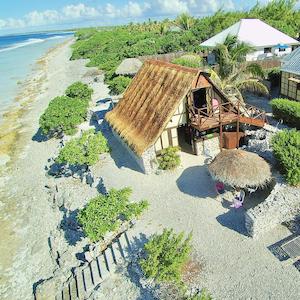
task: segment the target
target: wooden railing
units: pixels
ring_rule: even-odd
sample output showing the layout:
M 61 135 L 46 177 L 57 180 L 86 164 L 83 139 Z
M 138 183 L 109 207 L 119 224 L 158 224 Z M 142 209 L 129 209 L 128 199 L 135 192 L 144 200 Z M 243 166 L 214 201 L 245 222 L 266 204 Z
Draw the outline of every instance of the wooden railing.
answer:
M 237 118 L 241 117 L 245 117 L 253 119 L 262 120 L 260 121 L 266 122 L 266 115 L 264 111 L 254 106 L 244 103 L 240 101 L 235 102 L 237 103 L 229 102 L 223 103 L 214 108 L 212 107 L 207 107 L 199 108 L 193 107 L 189 109 L 191 115 L 191 119 L 192 123 L 196 124 L 200 128 L 204 128 L 206 123 L 214 121 L 218 123 L 218 124 L 222 123 L 224 116 L 231 114 L 236 114 Z

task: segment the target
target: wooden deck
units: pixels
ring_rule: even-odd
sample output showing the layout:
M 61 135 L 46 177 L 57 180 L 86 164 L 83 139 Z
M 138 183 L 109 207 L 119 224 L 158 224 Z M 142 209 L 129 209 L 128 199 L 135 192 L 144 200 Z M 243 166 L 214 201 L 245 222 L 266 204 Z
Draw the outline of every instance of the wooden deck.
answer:
M 191 119 L 191 126 L 200 131 L 204 131 L 215 128 L 225 125 L 237 122 L 255 126 L 259 127 L 263 127 L 266 121 L 265 112 L 253 106 L 244 103 L 237 106 L 230 103 L 225 103 L 219 106 L 218 111 L 215 111 L 208 114 L 207 112 L 207 108 L 197 109 L 194 108 L 192 113 L 193 117 Z
M 195 121 L 191 123 L 192 126 L 200 131 L 203 131 L 218 127 L 220 126 L 220 120 L 224 126 L 225 125 L 238 121 L 237 120 L 238 116 L 234 113 L 228 113 L 223 113 L 221 117 L 219 119 L 219 116 L 217 115 L 213 117 L 200 117 L 200 119 L 193 120 Z

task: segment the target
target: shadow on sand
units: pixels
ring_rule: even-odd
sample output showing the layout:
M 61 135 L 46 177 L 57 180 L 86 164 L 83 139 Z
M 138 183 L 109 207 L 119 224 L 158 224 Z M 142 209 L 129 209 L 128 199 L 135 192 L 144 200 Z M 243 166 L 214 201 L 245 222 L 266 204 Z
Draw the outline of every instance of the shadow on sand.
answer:
M 144 245 L 148 240 L 145 234 L 141 233 L 138 237 L 134 237 L 131 245 L 131 249 L 133 254 L 131 263 L 127 264 L 127 272 L 124 272 L 125 276 L 139 289 L 140 295 L 136 300 L 152 300 L 157 299 L 155 296 L 155 289 L 151 286 L 144 283 L 145 278 L 138 261 L 145 256 L 145 252 L 143 250 Z
M 126 168 L 139 172 L 143 172 L 141 168 L 137 163 L 131 156 L 126 148 L 113 134 L 107 122 L 105 120 L 99 125 L 97 125 L 96 129 L 97 131 L 101 131 L 102 133 L 106 138 L 108 142 L 111 149 L 111 150 L 110 154 L 115 163 L 118 168 Z
M 78 223 L 77 218 L 77 217 L 79 210 L 77 209 L 72 211 L 67 209 L 64 206 L 59 209 L 63 212 L 63 219 L 61 220 L 60 227 L 64 232 L 64 236 L 69 245 L 75 246 L 74 245 L 78 242 L 85 236 L 81 228 Z
M 45 142 L 49 140 L 49 137 L 48 136 L 43 134 L 42 131 L 42 130 L 40 127 L 37 132 L 32 136 L 32 141 L 39 142 Z
M 194 166 L 188 168 L 184 170 L 180 176 L 176 181 L 176 183 L 180 191 L 191 196 L 203 198 L 210 197 L 215 198 L 216 194 L 214 186 L 214 182 L 208 172 L 206 166 Z
M 230 208 L 227 212 L 216 217 L 216 219 L 221 225 L 239 233 L 243 235 L 248 236 L 245 226 L 245 219 L 244 212 L 245 212 L 244 208 L 234 209 L 236 208 Z M 224 205 L 228 206 L 228 203 L 224 204 Z

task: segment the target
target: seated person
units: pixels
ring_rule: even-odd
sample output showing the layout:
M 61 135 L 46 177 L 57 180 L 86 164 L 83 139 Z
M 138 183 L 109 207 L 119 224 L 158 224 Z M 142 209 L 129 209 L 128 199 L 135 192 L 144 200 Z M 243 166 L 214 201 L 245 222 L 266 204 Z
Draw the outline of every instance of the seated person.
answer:
M 223 194 L 225 191 L 225 187 L 223 183 L 221 182 L 217 182 L 215 185 L 216 190 L 218 194 Z

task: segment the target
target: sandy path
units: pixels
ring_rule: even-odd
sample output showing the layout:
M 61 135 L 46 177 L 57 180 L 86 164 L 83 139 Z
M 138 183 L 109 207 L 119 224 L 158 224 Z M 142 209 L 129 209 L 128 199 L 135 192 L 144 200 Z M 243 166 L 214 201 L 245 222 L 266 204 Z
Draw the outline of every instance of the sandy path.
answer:
M 150 209 L 136 225 L 134 229 L 137 237 L 148 236 L 154 232 L 161 231 L 163 227 L 173 228 L 177 231 L 193 232 L 193 244 L 196 257 L 201 257 L 204 268 L 199 285 L 206 287 L 213 295 L 215 299 L 259 299 L 299 299 L 300 291 L 299 285 L 295 284 L 300 278 L 299 273 L 290 261 L 284 263 L 277 260 L 267 247 L 290 234 L 286 227 L 280 226 L 266 234 L 258 240 L 254 240 L 244 235 L 243 215 L 227 208 L 215 199 L 214 185 L 201 158 L 183 153 L 183 167 L 173 172 L 163 174 L 159 176 L 155 175 L 146 176 L 134 171 L 135 165 L 130 163 L 130 159 L 120 146 L 117 141 L 112 140 L 112 159 L 101 168 L 94 171 L 104 177 L 104 182 L 110 187 L 120 187 L 129 186 L 133 187 L 135 200 L 147 198 L 150 203 Z M 120 299 L 121 290 L 136 291 L 136 299 L 147 299 L 146 292 L 134 285 L 125 276 L 122 281 L 119 274 L 115 280 L 122 283 L 121 289 L 113 288 L 113 281 L 105 287 L 107 294 L 101 295 L 98 299 L 104 299 L 109 295 L 111 299 Z

